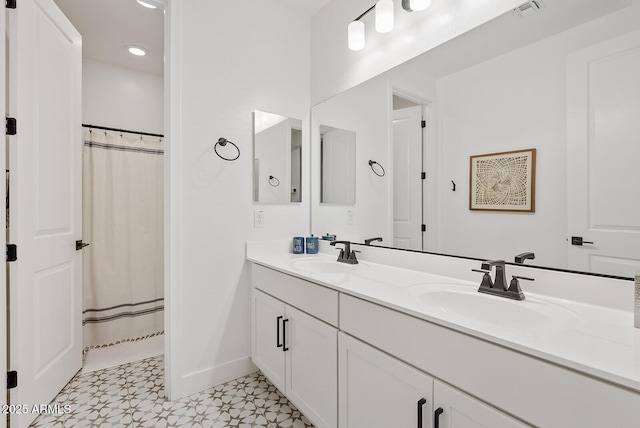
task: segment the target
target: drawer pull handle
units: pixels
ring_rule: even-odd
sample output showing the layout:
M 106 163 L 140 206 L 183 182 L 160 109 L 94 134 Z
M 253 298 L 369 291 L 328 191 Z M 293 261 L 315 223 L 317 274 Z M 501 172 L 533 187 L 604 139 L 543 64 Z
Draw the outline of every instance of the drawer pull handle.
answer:
M 417 427 L 419 428 L 423 428 L 423 407 L 427 400 L 425 398 L 421 398 L 417 403 L 417 416 L 418 420 Z
M 286 323 L 290 322 L 289 321 L 289 319 L 284 319 L 282 323 L 283 329 L 283 335 L 282 333 L 283 341 L 283 352 L 285 352 L 289 350 L 286 343 Z
M 284 344 L 280 343 L 281 332 L 280 334 L 280 320 L 284 317 L 282 316 L 278 316 L 277 319 L 277 332 L 276 343 L 278 348 L 283 347 L 283 345 Z
M 439 407 L 439 408 L 435 410 L 434 421 L 434 428 L 439 428 L 439 419 L 440 415 L 444 412 L 443 408 Z

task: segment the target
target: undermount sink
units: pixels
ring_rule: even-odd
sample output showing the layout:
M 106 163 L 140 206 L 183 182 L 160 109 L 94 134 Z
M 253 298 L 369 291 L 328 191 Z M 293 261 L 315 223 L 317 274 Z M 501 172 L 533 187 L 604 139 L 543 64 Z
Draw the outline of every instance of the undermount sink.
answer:
M 352 274 L 369 266 L 363 263 L 352 265 L 324 259 L 304 259 L 300 260 L 295 260 L 291 262 L 291 267 L 296 270 L 319 274 Z
M 446 314 L 476 322 L 517 329 L 543 328 L 563 323 L 579 320 L 579 315 L 572 311 L 559 305 L 534 298 L 528 297 L 523 301 L 517 301 L 505 298 L 479 293 L 471 287 L 451 284 L 421 284 L 410 288 L 409 292 L 420 300 L 429 309 L 442 315 Z

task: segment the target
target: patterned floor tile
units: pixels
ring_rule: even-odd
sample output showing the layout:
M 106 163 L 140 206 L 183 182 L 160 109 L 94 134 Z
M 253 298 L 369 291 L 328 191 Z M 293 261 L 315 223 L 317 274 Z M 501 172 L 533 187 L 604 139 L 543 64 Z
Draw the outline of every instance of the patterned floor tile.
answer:
M 69 414 L 53 415 L 41 415 L 30 427 L 37 428 L 141 428 L 147 427 L 160 428 L 166 427 L 177 428 L 313 428 L 312 424 L 259 372 L 240 378 L 176 401 L 168 401 L 164 395 L 164 359 L 160 356 L 139 361 L 74 377 L 51 404 L 69 405 L 71 410 Z

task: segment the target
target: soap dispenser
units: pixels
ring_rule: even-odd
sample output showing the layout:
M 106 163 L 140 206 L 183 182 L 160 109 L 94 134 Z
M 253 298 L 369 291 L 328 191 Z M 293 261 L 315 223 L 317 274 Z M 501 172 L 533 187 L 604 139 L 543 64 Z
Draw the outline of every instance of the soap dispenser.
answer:
M 311 236 L 306 238 L 306 250 L 307 254 L 317 254 L 318 252 L 318 245 L 319 247 L 318 241 L 318 237 L 314 237 L 313 234 Z

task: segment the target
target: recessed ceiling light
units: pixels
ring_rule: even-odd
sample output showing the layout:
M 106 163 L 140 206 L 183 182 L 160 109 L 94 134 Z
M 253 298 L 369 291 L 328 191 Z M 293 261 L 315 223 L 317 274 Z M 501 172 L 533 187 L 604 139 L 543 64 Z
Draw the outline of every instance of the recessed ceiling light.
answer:
M 129 53 L 136 56 L 145 56 L 148 52 L 147 50 L 141 47 L 131 45 L 126 47 Z
M 158 8 L 154 5 L 140 0 L 137 0 L 138 3 L 143 6 L 147 8 L 153 9 Z

